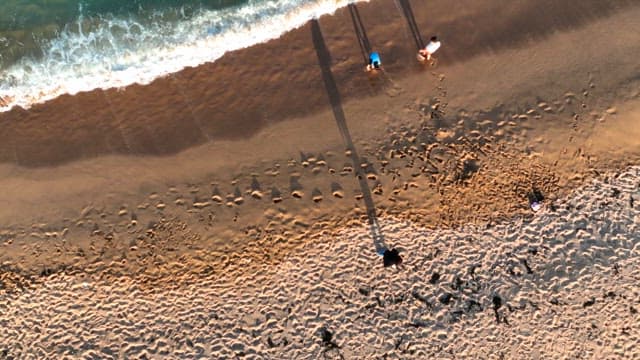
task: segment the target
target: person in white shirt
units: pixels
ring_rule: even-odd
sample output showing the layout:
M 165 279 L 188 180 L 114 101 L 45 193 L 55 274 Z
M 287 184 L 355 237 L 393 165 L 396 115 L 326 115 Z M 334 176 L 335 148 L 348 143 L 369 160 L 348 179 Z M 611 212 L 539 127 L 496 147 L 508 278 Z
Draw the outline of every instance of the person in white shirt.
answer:
M 431 36 L 430 42 L 426 45 L 424 49 L 420 49 L 419 51 L 419 55 L 423 57 L 423 58 L 427 60 L 431 60 L 432 56 L 432 54 L 436 52 L 440 47 L 442 43 L 438 40 L 437 36 L 433 36 L 432 38 Z

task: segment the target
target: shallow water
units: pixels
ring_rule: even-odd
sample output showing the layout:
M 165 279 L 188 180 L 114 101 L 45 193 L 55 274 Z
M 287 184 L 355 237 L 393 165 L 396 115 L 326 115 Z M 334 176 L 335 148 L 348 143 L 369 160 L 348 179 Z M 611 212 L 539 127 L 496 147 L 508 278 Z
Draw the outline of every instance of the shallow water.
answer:
M 95 16 L 110 13 L 116 15 L 131 13 L 141 13 L 145 11 L 164 11 L 177 8 L 193 9 L 200 7 L 210 9 L 217 9 L 247 3 L 248 0 L 119 0 L 29 0 L 4 0 L 2 6 L 3 12 L 0 16 L 0 25 L 4 31 L 6 28 L 21 29 L 28 28 L 36 24 L 69 22 L 78 17 L 81 9 L 85 16 Z
M 132 0 L 115 0 L 111 1 L 103 0 L 58 0 L 54 1 L 42 0 L 5 0 L 0 7 L 0 34 L 1 40 L 0 64 L 4 70 L 21 58 L 27 56 L 37 57 L 43 55 L 44 46 L 62 32 L 67 31 L 77 31 L 82 27 L 84 32 L 89 31 L 103 20 L 117 18 L 146 23 L 155 21 L 174 22 L 190 18 L 197 12 L 205 10 L 214 11 L 247 4 L 248 0 L 208 0 L 186 1 L 166 0 L 152 1 Z
M 156 78 L 185 68 L 213 61 L 229 51 L 246 47 L 278 37 L 285 32 L 302 25 L 310 19 L 333 11 L 346 4 L 348 0 L 206 0 L 188 1 L 166 0 L 109 1 L 47 0 L 28 1 L 10 0 L 0 4 L 0 111 L 6 111 L 16 105 L 26 108 L 66 93 L 73 94 L 98 88 L 122 87 L 135 83 L 147 84 Z

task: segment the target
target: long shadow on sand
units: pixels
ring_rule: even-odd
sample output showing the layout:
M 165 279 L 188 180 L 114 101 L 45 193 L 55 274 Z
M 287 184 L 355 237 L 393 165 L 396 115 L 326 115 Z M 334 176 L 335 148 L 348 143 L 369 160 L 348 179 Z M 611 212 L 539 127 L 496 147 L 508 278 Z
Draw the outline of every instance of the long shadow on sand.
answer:
M 396 4 L 402 11 L 404 16 L 407 21 L 410 31 L 418 49 L 422 49 L 425 45 L 421 35 L 412 10 L 409 0 L 396 0 Z
M 355 4 L 351 2 L 348 7 L 354 27 L 354 30 L 360 46 L 361 51 L 365 64 L 368 63 L 368 57 L 371 52 L 371 46 L 359 13 L 357 8 Z
M 327 48 L 317 19 L 313 19 L 311 23 L 312 36 L 315 49 L 322 72 L 322 77 L 335 119 L 344 143 L 349 151 L 360 186 L 367 210 L 367 215 L 375 247 L 376 247 L 376 252 L 381 253 L 386 249 L 384 242 L 384 237 L 382 233 L 377 219 L 375 206 L 365 173 L 361 166 L 361 161 L 352 140 L 346 121 L 345 115 L 342 108 L 340 95 L 330 67 L 331 63 L 331 58 Z

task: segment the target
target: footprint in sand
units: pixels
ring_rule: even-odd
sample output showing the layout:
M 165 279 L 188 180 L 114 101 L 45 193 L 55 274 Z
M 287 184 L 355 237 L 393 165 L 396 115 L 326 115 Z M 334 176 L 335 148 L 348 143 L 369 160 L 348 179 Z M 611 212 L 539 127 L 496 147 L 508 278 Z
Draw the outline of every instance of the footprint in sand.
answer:
M 317 188 L 314 188 L 312 192 L 312 200 L 316 203 L 318 203 L 322 201 L 323 200 L 323 196 L 321 191 Z
M 305 154 L 304 152 L 300 152 L 300 164 L 304 167 L 308 167 L 310 164 L 309 157 L 310 159 L 312 155 L 310 154 Z
M 388 88 L 386 92 L 387 96 L 392 97 L 392 98 L 402 93 L 402 89 L 399 87 L 393 86 L 395 87 Z
M 238 197 L 242 198 L 241 192 L 239 195 L 237 192 L 233 192 L 235 193 L 227 193 L 225 196 L 225 205 L 230 208 L 234 206 L 234 205 L 238 205 L 235 201 Z M 236 187 L 237 191 L 238 190 L 240 189 Z
M 295 198 L 301 199 L 304 195 L 303 188 L 299 182 L 299 176 L 290 176 L 290 187 L 291 195 Z
M 280 191 L 276 187 L 272 187 L 271 192 L 271 199 L 273 202 L 274 203 L 280 203 L 283 199 Z
M 372 163 L 369 162 L 366 158 L 362 158 L 361 167 L 366 175 L 367 179 L 372 180 L 377 180 L 377 173 L 374 168 Z
M 563 113 L 565 109 L 565 106 L 563 102 L 559 100 L 555 101 L 553 103 L 556 107 L 558 113 Z
M 244 199 L 242 195 L 242 193 L 239 187 L 237 186 L 236 185 L 233 196 L 233 201 L 236 205 L 240 205 L 244 203 Z
M 280 165 L 281 164 L 277 163 L 271 168 L 269 168 L 264 171 L 264 174 L 268 176 L 275 176 L 279 175 L 280 171 Z
M 195 197 L 193 201 L 193 205 L 192 206 L 197 209 L 202 209 L 211 205 L 211 202 L 206 200 L 200 199 L 199 197 Z
M 126 206 L 122 206 L 119 211 L 117 215 L 121 217 L 126 215 L 128 214 L 128 210 L 127 210 Z
M 263 196 L 260 185 L 258 181 L 256 176 L 253 176 L 250 193 L 251 197 L 255 198 L 256 199 L 262 199 Z
M 383 189 L 382 185 L 378 180 L 374 186 L 372 190 L 372 193 L 376 195 L 383 195 Z
M 527 120 L 531 117 L 533 117 L 535 119 L 539 119 L 542 117 L 539 112 L 535 109 L 534 108 L 530 108 L 525 111 L 525 114 L 521 114 L 527 117 L 527 118 L 523 120 Z
M 136 213 L 132 212 L 131 213 L 130 218 L 130 222 L 127 228 L 132 228 L 137 226 L 138 222 L 138 218 Z
M 313 163 L 312 174 L 316 174 L 320 173 L 327 164 L 325 159 L 323 155 L 321 153 L 317 158 L 313 158 Z
M 147 202 L 145 202 L 140 204 L 139 204 L 135 207 L 139 210 L 145 210 L 151 205 Z
M 564 94 L 564 100 L 566 104 L 570 104 L 575 100 L 577 99 L 577 95 L 574 93 L 570 91 Z
M 353 172 L 354 169 L 350 163 L 345 163 L 341 172 L 340 173 L 341 176 L 345 176 Z
M 331 190 L 332 194 L 334 197 L 342 199 L 344 197 L 344 193 L 343 189 L 340 184 L 336 182 L 332 182 L 331 185 Z
M 223 203 L 223 198 L 219 190 L 218 186 L 215 186 L 212 191 L 212 193 L 211 200 L 219 204 Z
M 317 157 L 316 163 L 315 161 L 316 166 L 326 166 L 327 164 L 325 157 L 321 154 Z
M 545 112 L 549 113 L 553 113 L 553 108 L 547 103 L 543 101 L 542 101 L 537 104 L 537 105 L 539 108 Z

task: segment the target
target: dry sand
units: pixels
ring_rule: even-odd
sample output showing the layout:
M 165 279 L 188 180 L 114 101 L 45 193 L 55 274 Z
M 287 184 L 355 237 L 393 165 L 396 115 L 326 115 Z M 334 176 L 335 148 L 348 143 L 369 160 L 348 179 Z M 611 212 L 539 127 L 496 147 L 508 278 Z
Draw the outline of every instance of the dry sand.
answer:
M 192 268 L 161 288 L 146 286 L 125 276 L 94 279 L 78 274 L 55 273 L 38 286 L 2 298 L 0 305 L 3 315 L 3 345 L 10 355 L 19 358 L 72 357 L 85 358 L 262 358 L 285 359 L 352 358 L 356 359 L 457 358 L 559 358 L 572 359 L 637 358 L 639 336 L 638 255 L 640 211 L 629 204 L 629 198 L 640 198 L 640 167 L 634 167 L 576 189 L 571 196 L 555 203 L 555 210 L 543 209 L 534 219 L 490 227 L 467 226 L 461 229 L 434 231 L 391 215 L 379 219 L 388 240 L 400 248 L 407 261 L 398 269 L 383 269 L 374 251 L 367 226 L 349 226 L 332 235 L 312 235 L 298 255 L 285 256 L 278 267 L 258 264 L 255 271 L 206 272 L 206 264 L 185 263 Z M 322 329 L 332 332 L 331 344 L 322 342 Z
M 193 358 L 322 358 L 553 358 L 638 358 L 638 222 L 640 131 L 639 7 L 631 1 L 544 2 L 530 2 L 462 1 L 452 5 L 440 0 L 413 9 L 424 34 L 437 30 L 445 42 L 435 68 L 417 66 L 405 23 L 393 1 L 381 0 L 359 6 L 372 43 L 382 48 L 387 76 L 365 80 L 347 12 L 341 11 L 271 42 L 225 56 L 216 63 L 184 71 L 148 86 L 67 96 L 30 109 L 0 114 L 0 195 L 4 205 L 0 212 L 0 356 L 15 358 Z M 385 270 L 376 254 L 371 231 L 405 256 L 405 267 Z M 544 211 L 533 214 L 525 195 L 535 187 L 546 196 Z M 276 54 L 270 67 L 255 61 L 263 52 Z

